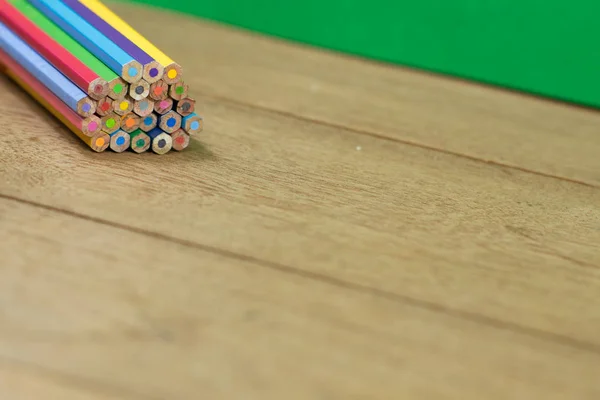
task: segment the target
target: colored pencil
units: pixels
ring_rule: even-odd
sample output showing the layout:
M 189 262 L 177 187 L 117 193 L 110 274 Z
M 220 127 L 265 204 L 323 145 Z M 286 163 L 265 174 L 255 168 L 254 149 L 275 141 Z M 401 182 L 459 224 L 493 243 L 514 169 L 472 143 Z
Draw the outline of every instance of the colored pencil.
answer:
M 131 98 L 137 101 L 145 99 L 149 94 L 150 89 L 150 85 L 146 81 L 142 79 L 134 84 L 130 85 L 129 96 L 130 94 Z
M 203 120 L 200 116 L 195 113 L 193 113 L 188 116 L 182 118 L 182 127 L 188 134 L 192 135 L 198 133 L 203 130 Z
M 107 115 L 111 112 L 113 112 L 113 102 L 114 102 L 110 97 L 106 97 L 100 100 L 99 99 L 96 110 L 96 114 L 102 117 Z
M 140 123 L 139 128 L 144 131 L 148 132 L 154 129 L 158 124 L 158 118 L 156 114 L 152 113 L 146 117 L 140 118 Z
M 19 11 L 45 33 L 88 67 L 101 78 L 108 82 L 109 88 L 108 96 L 112 98 L 122 98 L 127 92 L 128 88 L 127 84 L 112 71 L 85 48 L 39 11 L 25 0 L 7 0 Z
M 151 149 L 155 154 L 167 154 L 171 149 L 182 151 L 190 145 L 190 136 L 203 131 L 203 118 L 197 114 L 196 100 L 189 97 L 190 87 L 185 83 L 181 66 L 146 39 L 99 0 L 0 0 L 0 73 L 5 73 L 95 151 L 100 152 L 109 148 L 120 154 L 129 148 L 137 154 Z
M 135 113 L 142 117 L 145 117 L 153 113 L 154 107 L 154 102 L 147 98 L 142 100 L 134 102 L 134 109 L 133 109 Z
M 169 134 L 174 132 L 181 128 L 182 118 L 179 114 L 174 111 L 171 111 L 161 116 L 160 116 L 158 125 L 160 129 Z
M 114 43 L 122 49 L 143 66 L 143 78 L 149 83 L 153 83 L 161 79 L 164 73 L 164 67 L 158 62 L 132 42 L 120 32 L 107 22 L 77 0 L 62 0 L 64 3 L 91 25 L 101 32 Z
M 98 129 L 100 128 L 98 118 L 94 116 L 86 118 L 82 118 L 70 109 L 57 97 L 51 92 L 39 81 L 30 74 L 10 57 L 7 53 L 0 51 L 0 64 L 2 64 L 4 72 L 32 97 L 59 120 L 85 143 L 95 151 L 100 152 L 104 151 L 109 145 L 109 137 Z
M 27 71 L 38 79 L 73 110 L 83 117 L 87 117 L 93 115 L 96 109 L 96 102 L 38 54 L 19 37 L 12 32 L 6 25 L 0 22 L 0 48 L 4 51 L 22 66 Z
M 149 41 L 136 31 L 128 24 L 98 0 L 78 0 L 84 5 L 109 24 L 145 52 L 151 57 L 164 67 L 164 74 L 162 78 L 167 84 L 174 84 L 178 82 L 182 79 L 182 69 L 180 65 L 176 63 L 169 57 L 161 51 Z
M 182 129 L 180 129 L 171 134 L 172 142 L 172 149 L 178 151 L 182 151 L 186 148 L 187 148 L 190 142 L 190 136 Z
M 120 116 L 123 116 L 127 114 L 133 110 L 134 100 L 132 99 L 128 96 L 120 100 L 117 100 L 113 102 L 113 112 Z
M 152 145 L 151 147 L 154 153 L 162 155 L 167 153 L 171 150 L 172 146 L 172 140 L 171 136 L 164 132 L 159 128 L 155 128 L 146 134 L 150 137 Z
M 176 110 L 180 115 L 184 117 L 189 115 L 195 112 L 195 108 L 196 102 L 194 99 L 188 97 L 184 99 L 177 102 L 176 105 Z
M 122 130 L 118 130 L 110 135 L 110 146 L 111 150 L 116 151 L 114 152 L 120 153 L 126 150 L 130 147 L 130 134 Z
M 121 129 L 127 133 L 131 133 L 140 128 L 141 118 L 136 114 L 131 112 L 127 114 L 121 118 Z
M 178 83 L 171 85 L 169 91 L 169 96 L 175 100 L 181 100 L 187 97 L 189 89 L 188 85 L 183 82 L 178 82 Z
M 169 87 L 162 79 L 150 85 L 149 96 L 152 100 L 157 101 L 166 99 L 169 95 L 168 96 Z
M 101 78 L 93 71 L 82 62 L 49 36 L 6 0 L 0 0 L 0 19 L 33 49 L 42 56 L 61 72 L 83 91 L 87 93 L 92 99 L 99 100 L 108 95 L 109 89 L 107 81 Z
M 154 110 L 157 114 L 162 115 L 172 110 L 174 103 L 172 99 L 169 98 L 155 102 Z
M 118 115 L 112 112 L 101 118 L 101 129 L 108 134 L 111 134 L 115 132 L 120 129 L 121 123 L 121 119 Z
M 150 148 L 151 144 L 151 140 L 148 135 L 144 132 L 139 129 L 130 134 L 130 147 L 133 151 L 137 153 L 141 153 L 146 152 Z
M 127 82 L 134 83 L 142 78 L 143 70 L 142 65 L 133 58 L 85 20 L 59 0 L 27 0 L 40 11 L 103 62 L 123 79 Z
M 118 76 L 115 80 L 109 81 L 109 88 L 110 90 L 108 96 L 115 100 L 119 100 L 125 97 L 128 92 L 129 84 L 119 77 Z

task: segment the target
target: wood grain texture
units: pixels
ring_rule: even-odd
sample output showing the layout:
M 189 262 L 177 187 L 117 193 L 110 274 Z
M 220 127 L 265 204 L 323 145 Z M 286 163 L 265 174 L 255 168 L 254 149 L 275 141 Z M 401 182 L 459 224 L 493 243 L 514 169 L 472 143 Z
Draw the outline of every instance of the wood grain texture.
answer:
M 597 399 L 599 393 L 600 345 L 600 189 L 592 182 L 597 160 L 587 152 L 600 145 L 600 134 L 584 144 L 546 132 L 539 124 L 569 124 L 574 131 L 585 132 L 596 114 L 478 87 L 339 58 L 313 51 L 289 49 L 318 63 L 330 62 L 340 73 L 323 76 L 341 97 L 313 96 L 314 108 L 334 119 L 344 97 L 357 96 L 357 105 L 393 90 L 336 80 L 350 70 L 364 68 L 374 80 L 400 76 L 416 85 L 409 98 L 450 85 L 449 100 L 478 91 L 484 99 L 504 104 L 472 118 L 492 128 L 503 118 L 529 143 L 537 143 L 539 157 L 497 137 L 499 130 L 480 135 L 476 146 L 463 135 L 461 154 L 477 154 L 472 158 L 450 153 L 450 147 L 426 148 L 372 132 L 343 127 L 343 121 L 315 121 L 292 103 L 263 103 L 286 84 L 288 97 L 304 98 L 303 75 L 282 58 L 284 46 L 183 18 L 175 26 L 188 26 L 203 46 L 219 42 L 224 55 L 207 60 L 202 51 L 181 60 L 189 76 L 212 64 L 216 75 L 235 68 L 244 77 L 257 59 L 243 43 L 255 43 L 252 52 L 265 52 L 276 86 L 249 80 L 239 99 L 228 96 L 239 81 L 209 74 L 190 87 L 206 126 L 184 152 L 164 155 L 93 153 L 5 78 L 0 78 L 0 177 L 0 254 L 6 255 L 0 263 L 0 367 L 10 370 L 14 381 L 35 374 L 59 378 L 75 395 L 130 399 L 196 399 L 199 391 L 211 399 L 405 398 L 410 399 Z M 405 119 L 427 138 L 438 116 Z M 514 154 L 515 167 L 486 162 L 484 147 L 498 155 Z M 454 107 L 447 134 L 463 132 L 455 127 L 470 121 Z M 557 177 L 528 172 L 535 160 L 554 169 Z M 545 118 L 518 118 L 526 103 Z M 374 119 L 381 108 L 374 102 L 360 110 Z M 576 163 L 565 170 L 562 157 L 569 148 Z M 410 103 L 399 98 L 388 98 L 399 109 Z M 51 379 L 47 390 L 63 390 Z
M 152 35 L 154 10 L 144 10 L 135 6 L 110 4 L 126 16 L 144 34 L 153 38 L 157 46 L 169 49 L 176 60 L 185 67 L 186 80 L 203 95 L 217 96 L 295 115 L 302 118 L 345 127 L 365 134 L 397 140 L 544 174 L 556 175 L 600 186 L 600 143 L 598 139 L 600 116 L 597 112 L 547 101 L 409 70 L 355 60 L 257 36 L 165 12 L 160 15 L 172 27 L 173 37 L 186 37 L 193 31 L 195 51 L 189 51 L 187 46 L 174 46 L 170 35 Z
M 3 399 L 20 400 L 44 399 L 49 400 L 120 400 L 124 399 L 122 392 L 113 395 L 106 394 L 104 390 L 97 390 L 98 388 L 79 378 L 60 373 L 57 373 L 42 367 L 17 360 L 9 360 L 5 358 L 0 358 L 0 395 Z
M 120 399 L 329 399 L 333 398 L 498 399 L 596 399 L 600 394 L 596 379 L 600 370 L 599 355 L 539 340 L 520 333 L 495 328 L 345 288 L 264 268 L 254 262 L 244 261 L 149 236 L 12 201 L 0 200 L 4 232 L 0 245 L 1 254 L 13 254 L 1 267 L 0 296 L 2 303 L 19 305 L 0 312 L 0 371 L 9 390 L 27 372 L 52 377 L 62 390 L 78 390 L 96 394 L 93 400 L 116 396 Z M 2 358 L 11 359 L 19 367 L 15 371 Z
M 212 121 L 200 143 L 194 140 L 191 151 L 162 160 L 158 157 L 140 158 L 133 154 L 90 155 L 69 136 L 45 140 L 46 151 L 42 154 L 25 144 L 43 136 L 50 119 L 33 121 L 29 131 L 0 136 L 4 158 L 24 160 L 4 165 L 7 180 L 4 193 L 110 221 L 285 266 L 297 273 L 309 273 L 398 297 L 398 301 L 414 301 L 422 307 L 439 307 L 441 312 L 464 313 L 477 320 L 485 318 L 512 323 L 528 329 L 568 336 L 600 351 L 600 302 L 596 295 L 600 287 L 600 190 L 549 178 L 541 177 L 325 127 L 239 106 L 229 106 L 208 99 L 204 104 Z M 27 98 L 6 91 L 2 102 L 11 116 Z M 153 172 L 130 175 L 133 170 Z

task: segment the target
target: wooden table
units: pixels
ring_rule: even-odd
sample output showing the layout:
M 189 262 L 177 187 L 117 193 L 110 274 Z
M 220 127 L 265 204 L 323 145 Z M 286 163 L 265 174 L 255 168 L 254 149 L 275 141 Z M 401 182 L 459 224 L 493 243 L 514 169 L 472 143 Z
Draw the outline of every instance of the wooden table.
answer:
M 117 10 L 185 67 L 185 72 L 205 119 L 205 129 L 185 152 L 165 155 L 94 153 L 8 80 L 1 77 L 0 106 L 0 398 L 13 400 L 132 399 L 194 400 L 241 399 L 354 399 L 579 400 L 600 398 L 600 113 L 465 82 L 336 55 L 168 13 L 121 5 Z M 172 31 L 161 35 L 152 29 L 160 17 Z

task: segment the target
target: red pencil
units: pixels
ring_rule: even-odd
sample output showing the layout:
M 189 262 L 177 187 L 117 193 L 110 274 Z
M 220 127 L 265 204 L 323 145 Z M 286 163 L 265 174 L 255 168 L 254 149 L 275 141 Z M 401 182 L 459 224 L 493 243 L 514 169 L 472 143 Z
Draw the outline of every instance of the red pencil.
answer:
M 68 78 L 77 86 L 95 100 L 99 100 L 105 97 L 109 91 L 108 83 L 89 68 L 48 35 L 11 4 L 5 0 L 0 0 L 0 19 L 30 46 Z

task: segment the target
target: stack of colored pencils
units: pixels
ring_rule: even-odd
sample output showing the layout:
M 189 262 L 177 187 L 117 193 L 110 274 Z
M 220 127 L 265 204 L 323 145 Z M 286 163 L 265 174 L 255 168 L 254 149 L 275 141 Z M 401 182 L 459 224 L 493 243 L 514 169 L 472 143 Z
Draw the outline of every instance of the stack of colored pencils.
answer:
M 196 101 L 188 96 L 188 85 L 184 84 L 181 67 L 142 36 L 98 0 L 0 0 L 0 69 L 60 120 L 92 149 L 100 153 L 108 148 L 120 153 L 128 149 L 140 153 L 150 150 L 163 155 L 172 149 L 180 151 L 188 146 L 190 137 L 203 129 L 203 120 L 195 111 Z

